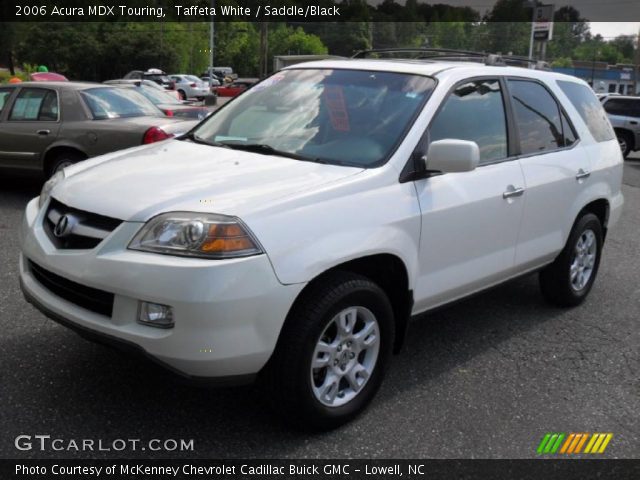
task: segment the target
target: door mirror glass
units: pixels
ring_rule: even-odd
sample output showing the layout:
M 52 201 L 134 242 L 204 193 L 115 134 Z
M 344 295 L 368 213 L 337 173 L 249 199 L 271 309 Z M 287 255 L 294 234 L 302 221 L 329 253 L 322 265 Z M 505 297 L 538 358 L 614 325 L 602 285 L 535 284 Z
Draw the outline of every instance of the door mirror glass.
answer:
M 426 169 L 430 171 L 438 171 L 444 173 L 452 173 L 473 171 L 478 165 L 480 160 L 480 152 L 478 143 L 471 141 L 452 139 L 444 139 L 430 143 L 429 150 L 426 159 Z

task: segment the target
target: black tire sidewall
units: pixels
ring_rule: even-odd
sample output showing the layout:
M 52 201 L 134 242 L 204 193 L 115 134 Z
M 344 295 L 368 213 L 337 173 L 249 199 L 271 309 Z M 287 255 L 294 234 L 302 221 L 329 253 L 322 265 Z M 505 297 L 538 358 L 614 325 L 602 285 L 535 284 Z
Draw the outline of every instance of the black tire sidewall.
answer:
M 568 291 L 572 293 L 576 300 L 582 300 L 587 296 L 594 284 L 599 268 L 603 244 L 602 231 L 602 227 L 598 218 L 593 214 L 586 214 L 579 219 L 572 231 L 566 250 L 563 254 L 563 265 L 566 287 Z M 595 234 L 597 246 L 595 264 L 589 280 L 583 289 L 576 291 L 571 284 L 570 268 L 574 250 L 579 239 L 586 230 L 592 230 Z
M 48 170 L 46 173 L 46 177 L 49 178 L 54 175 L 60 164 L 64 162 L 70 162 L 72 165 L 82 160 L 82 158 L 80 155 L 71 153 L 65 153 L 60 155 L 53 160 L 49 166 Z
M 304 349 L 305 359 L 305 388 L 309 404 L 313 411 L 325 416 L 339 418 L 352 415 L 363 408 L 377 391 L 384 375 L 386 365 L 392 349 L 392 341 L 387 340 L 393 335 L 393 325 L 392 312 L 387 300 L 386 305 L 379 295 L 371 291 L 361 290 L 345 296 L 341 301 L 337 303 L 324 314 L 321 321 L 317 322 L 309 336 Z M 331 319 L 341 311 L 353 306 L 360 306 L 369 309 L 376 318 L 380 332 L 380 346 L 377 360 L 372 374 L 364 387 L 352 401 L 340 407 L 327 407 L 317 400 L 312 390 L 310 370 L 310 364 L 317 341 Z
M 281 366 L 280 371 L 272 371 L 272 377 L 276 383 L 289 386 L 288 406 L 283 412 L 287 421 L 296 427 L 326 430 L 342 425 L 353 418 L 371 401 L 381 384 L 393 348 L 394 328 L 393 310 L 385 293 L 375 284 L 367 279 L 361 277 L 355 280 L 351 279 L 335 287 L 340 293 L 339 297 L 328 300 L 323 299 L 321 290 L 309 300 L 313 301 L 314 309 L 300 308 L 288 320 L 295 324 L 296 338 L 291 338 L 291 332 L 283 331 L 284 342 L 279 342 L 277 354 L 279 358 L 274 367 Z M 328 324 L 340 311 L 353 306 L 361 306 L 371 311 L 377 320 L 380 334 L 380 346 L 375 366 L 371 376 L 364 387 L 355 398 L 346 404 L 338 407 L 327 407 L 316 398 L 313 392 L 311 376 L 311 361 L 318 340 Z M 284 379 L 280 376 L 285 374 L 291 378 Z M 283 365 L 293 366 L 282 368 Z
M 632 138 L 626 133 L 624 133 L 620 132 L 622 133 L 617 133 L 617 137 L 619 138 L 623 138 L 625 140 L 626 144 L 626 148 L 624 152 L 622 152 L 623 157 L 626 159 L 631 152 L 631 146 Z

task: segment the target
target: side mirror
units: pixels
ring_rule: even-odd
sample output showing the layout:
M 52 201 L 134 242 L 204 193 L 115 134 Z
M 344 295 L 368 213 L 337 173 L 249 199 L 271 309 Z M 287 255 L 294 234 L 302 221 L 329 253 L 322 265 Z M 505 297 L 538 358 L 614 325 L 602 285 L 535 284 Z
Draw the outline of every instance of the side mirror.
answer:
M 426 160 L 426 169 L 430 171 L 438 171 L 444 173 L 453 173 L 473 171 L 478 165 L 480 158 L 480 153 L 479 148 L 476 142 L 453 139 L 444 139 L 430 143 Z

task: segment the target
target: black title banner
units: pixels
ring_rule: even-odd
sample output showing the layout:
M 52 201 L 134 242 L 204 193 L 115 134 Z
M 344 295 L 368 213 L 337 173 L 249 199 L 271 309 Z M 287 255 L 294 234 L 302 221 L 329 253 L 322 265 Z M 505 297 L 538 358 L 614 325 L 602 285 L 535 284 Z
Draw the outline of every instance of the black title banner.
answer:
M 450 479 L 470 480 L 481 479 L 545 480 L 562 479 L 610 479 L 623 480 L 640 478 L 640 460 L 466 460 L 252 460 L 18 460 L 0 460 L 0 476 L 3 480 L 16 479 L 139 479 L 156 479 L 160 480 L 179 479 L 201 480 L 262 479 L 289 479 L 294 478 L 323 480 L 334 479 L 427 479 L 431 480 Z
M 394 22 L 437 21 L 445 18 L 449 21 L 504 21 L 519 22 L 532 20 L 532 0 L 441 0 L 435 1 L 419 0 L 407 6 L 404 0 L 385 1 L 372 0 L 154 0 L 4 0 L 0 4 L 0 22 L 112 22 L 116 21 L 135 22 L 207 22 L 211 21 L 224 22 Z M 640 3 L 626 0 L 611 0 L 600 2 L 589 0 L 548 0 L 537 4 L 554 4 L 556 15 L 555 21 L 573 21 L 577 18 L 592 21 L 640 21 Z

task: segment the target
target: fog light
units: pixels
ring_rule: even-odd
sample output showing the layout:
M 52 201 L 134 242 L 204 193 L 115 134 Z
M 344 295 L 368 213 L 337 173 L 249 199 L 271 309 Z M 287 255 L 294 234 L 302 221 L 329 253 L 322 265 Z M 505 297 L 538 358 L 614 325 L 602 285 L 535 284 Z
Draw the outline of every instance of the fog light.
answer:
M 139 304 L 138 322 L 142 324 L 159 328 L 172 328 L 174 325 L 172 307 L 164 305 L 141 301 Z

